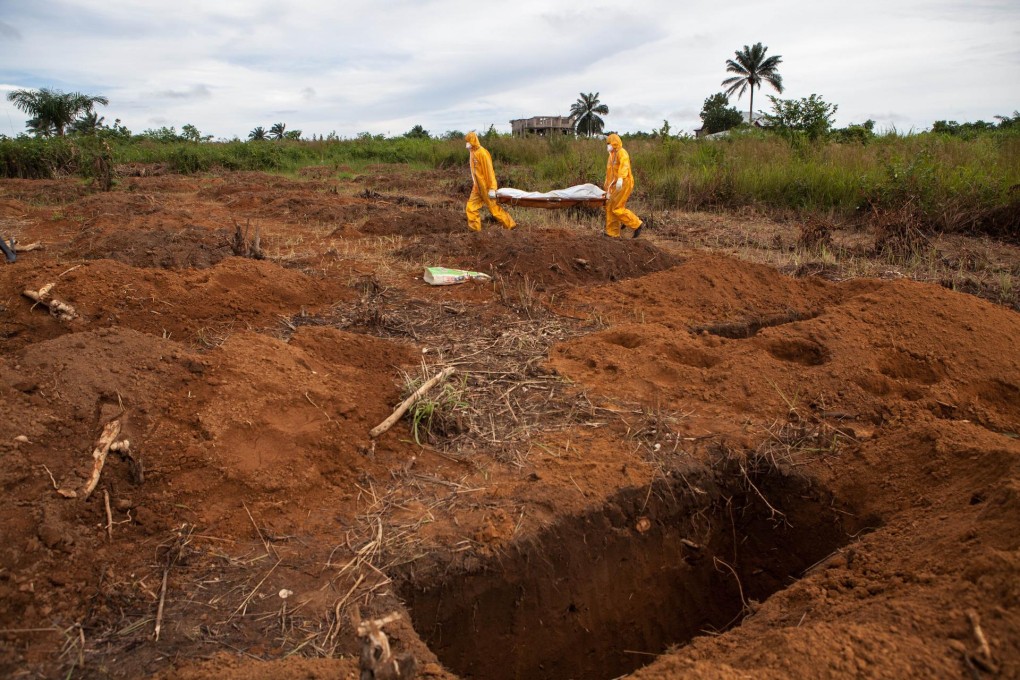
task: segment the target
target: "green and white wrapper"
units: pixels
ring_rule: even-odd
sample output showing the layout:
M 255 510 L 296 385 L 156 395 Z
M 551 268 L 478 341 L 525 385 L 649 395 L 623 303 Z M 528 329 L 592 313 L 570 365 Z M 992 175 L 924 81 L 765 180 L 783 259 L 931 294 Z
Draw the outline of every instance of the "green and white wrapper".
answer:
M 425 267 L 424 280 L 431 285 L 452 285 L 462 283 L 469 280 L 486 281 L 491 280 L 490 276 L 484 273 L 472 271 L 442 267 Z

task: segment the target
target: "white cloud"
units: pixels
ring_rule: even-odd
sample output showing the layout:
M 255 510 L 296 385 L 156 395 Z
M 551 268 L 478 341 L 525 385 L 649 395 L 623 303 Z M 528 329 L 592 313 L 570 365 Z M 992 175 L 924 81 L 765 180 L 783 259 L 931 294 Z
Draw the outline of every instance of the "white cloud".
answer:
M 668 118 L 675 129 L 694 129 L 703 100 L 721 89 L 725 61 L 741 46 L 760 41 L 781 56 L 786 98 L 816 93 L 839 106 L 838 124 L 873 118 L 883 127 L 923 129 L 939 118 L 972 120 L 1014 111 L 1020 94 L 1020 6 L 1013 0 L 903 0 L 893 3 L 866 0 L 841 8 L 805 0 L 774 0 L 765 11 L 760 3 L 650 0 L 587 6 L 559 1 L 520 0 L 512 5 L 446 0 L 382 0 L 373 3 L 255 0 L 147 0 L 50 0 L 45 3 L 7 3 L 0 32 L 0 81 L 16 87 L 50 87 L 107 95 L 112 103 L 101 112 L 138 131 L 154 125 L 192 125 L 219 137 L 245 136 L 251 128 L 280 121 L 307 134 L 374 132 L 399 134 L 417 123 L 438 134 L 448 129 L 507 128 L 511 117 L 565 113 L 580 91 L 598 93 L 611 110 L 606 126 L 619 130 L 649 130 Z M 23 129 L 24 114 L 0 101 L 0 132 L 15 134 Z M 755 92 L 755 108 L 765 108 L 770 89 Z M 742 109 L 749 104 L 747 95 L 733 104 Z

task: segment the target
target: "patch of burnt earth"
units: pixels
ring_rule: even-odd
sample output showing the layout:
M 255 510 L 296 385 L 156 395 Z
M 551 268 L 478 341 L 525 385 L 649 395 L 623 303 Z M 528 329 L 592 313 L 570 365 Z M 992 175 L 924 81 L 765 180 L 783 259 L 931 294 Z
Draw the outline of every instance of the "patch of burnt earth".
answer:
M 421 565 L 405 579 L 402 592 L 417 631 L 445 666 L 462 677 L 502 680 L 570 678 L 597 680 L 619 677 L 647 664 L 674 645 L 681 645 L 706 632 L 721 632 L 735 625 L 768 597 L 788 586 L 810 567 L 844 544 L 866 525 L 842 510 L 840 502 L 814 481 L 757 460 L 719 460 L 716 469 L 694 466 L 651 488 L 628 488 L 589 514 L 566 517 L 524 544 L 487 562 L 454 560 L 449 564 Z
M 71 243 L 68 253 L 86 259 L 109 259 L 137 267 L 171 269 L 204 269 L 214 265 L 233 254 L 230 245 L 231 234 L 225 229 L 210 230 L 192 225 L 177 230 L 159 229 L 140 231 L 121 231 L 100 235 L 82 231 Z
M 447 236 L 426 237 L 398 251 L 399 257 L 433 266 L 455 266 L 488 273 L 494 276 L 525 278 L 536 284 L 540 290 L 546 287 L 573 286 L 630 279 L 670 268 L 680 263 L 680 259 L 642 239 L 611 239 L 579 234 L 565 229 L 527 230 L 520 228 L 510 231 L 499 228 L 488 228 L 479 233 L 469 232 Z

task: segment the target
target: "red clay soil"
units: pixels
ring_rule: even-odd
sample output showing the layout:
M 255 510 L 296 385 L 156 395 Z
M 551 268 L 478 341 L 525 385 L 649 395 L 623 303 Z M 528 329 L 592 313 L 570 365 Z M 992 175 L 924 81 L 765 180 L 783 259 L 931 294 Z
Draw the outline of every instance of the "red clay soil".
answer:
M 200 269 L 209 267 L 232 255 L 231 242 L 233 234 L 226 229 L 210 230 L 190 225 L 177 230 L 159 228 L 145 231 L 115 231 L 105 236 L 93 237 L 91 233 L 85 231 L 75 239 L 66 255 L 89 259 L 109 259 L 136 267 L 174 269 L 196 268 Z
M 447 234 L 466 229 L 466 220 L 463 211 L 427 206 L 414 206 L 402 208 L 397 207 L 371 214 L 365 222 L 359 226 L 359 232 L 369 235 L 386 235 L 419 236 L 427 234 Z
M 397 252 L 399 256 L 431 266 L 455 266 L 510 278 L 527 279 L 545 288 L 566 285 L 579 285 L 628 279 L 669 268 L 679 261 L 677 257 L 642 239 L 611 239 L 580 234 L 567 229 L 531 230 L 522 227 L 511 231 L 492 226 L 479 233 L 463 232 L 448 236 L 423 238 Z
M 288 180 L 251 173 L 195 178 L 138 174 L 107 194 L 86 194 L 76 182 L 0 181 L 0 230 L 47 246 L 0 267 L 0 402 L 7 427 L 0 439 L 0 674 L 10 677 L 356 678 L 359 647 L 350 619 L 356 604 L 365 617 L 398 612 L 401 620 L 386 627 L 395 650 L 415 655 L 422 677 L 441 678 L 754 678 L 1020 677 L 1020 354 L 1020 315 L 971 296 L 908 281 L 794 279 L 763 266 L 644 240 L 613 241 L 564 229 L 416 235 L 404 221 L 395 240 L 357 238 L 367 215 L 394 216 L 391 200 L 355 195 L 381 177 L 423 194 L 441 192 L 445 177 L 373 170 L 351 189 L 330 179 Z M 419 446 L 406 419 L 375 440 L 367 432 L 390 413 L 423 363 L 459 371 L 431 396 L 469 424 Z M 549 290 L 508 295 L 498 282 L 436 289 L 420 281 L 424 261 L 523 277 Z M 111 452 L 92 498 L 63 498 L 55 489 L 80 488 L 93 467 L 92 446 L 111 419 L 120 419 L 137 465 Z M 236 224 L 258 218 L 270 259 L 214 258 L 209 247 Z M 62 322 L 20 294 L 52 281 L 52 295 L 75 306 L 80 317 Z M 287 244 L 298 244 L 317 265 L 299 270 Z M 440 215 L 448 208 L 403 206 L 400 213 Z M 367 206 L 357 218 L 331 212 L 349 205 Z

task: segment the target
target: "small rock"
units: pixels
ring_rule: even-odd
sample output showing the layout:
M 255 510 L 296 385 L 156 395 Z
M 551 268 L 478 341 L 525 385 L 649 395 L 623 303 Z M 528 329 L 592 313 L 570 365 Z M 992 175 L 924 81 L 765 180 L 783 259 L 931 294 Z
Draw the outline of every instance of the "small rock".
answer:
M 28 437 L 24 435 L 19 435 L 15 437 L 14 436 L 14 441 L 20 443 L 24 443 L 26 444 L 31 443 Z

